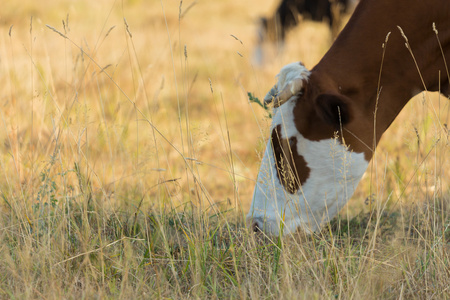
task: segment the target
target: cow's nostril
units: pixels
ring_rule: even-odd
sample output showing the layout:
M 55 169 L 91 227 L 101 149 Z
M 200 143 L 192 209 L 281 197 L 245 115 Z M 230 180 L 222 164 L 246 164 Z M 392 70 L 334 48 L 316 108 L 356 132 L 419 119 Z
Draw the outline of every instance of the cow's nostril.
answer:
M 252 225 L 252 231 L 255 232 L 260 232 L 261 230 L 259 226 L 257 221 L 254 221 Z

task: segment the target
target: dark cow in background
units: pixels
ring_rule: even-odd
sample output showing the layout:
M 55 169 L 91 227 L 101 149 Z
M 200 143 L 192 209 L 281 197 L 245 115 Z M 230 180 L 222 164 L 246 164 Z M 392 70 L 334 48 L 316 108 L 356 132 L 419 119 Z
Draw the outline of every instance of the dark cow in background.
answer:
M 262 62 L 263 55 L 262 50 L 262 45 L 266 42 L 270 43 L 282 48 L 284 43 L 287 32 L 298 24 L 301 19 L 308 19 L 319 22 L 326 21 L 330 27 L 333 36 L 336 36 L 340 26 L 340 16 L 344 13 L 352 10 L 355 5 L 357 0 L 282 0 L 274 13 L 269 17 L 265 17 L 261 18 L 258 33 L 258 45 L 256 50 L 255 57 L 258 63 Z
M 282 0 L 274 14 L 267 18 L 265 17 L 261 18 L 261 26 L 260 37 L 261 41 L 268 40 L 275 42 L 283 42 L 287 32 L 299 23 L 300 14 L 303 18 L 318 22 L 327 21 L 331 29 L 335 23 L 339 21 L 339 14 L 344 12 L 349 4 L 350 0 L 337 0 L 333 1 L 327 0 Z M 333 11 L 333 5 L 335 10 Z

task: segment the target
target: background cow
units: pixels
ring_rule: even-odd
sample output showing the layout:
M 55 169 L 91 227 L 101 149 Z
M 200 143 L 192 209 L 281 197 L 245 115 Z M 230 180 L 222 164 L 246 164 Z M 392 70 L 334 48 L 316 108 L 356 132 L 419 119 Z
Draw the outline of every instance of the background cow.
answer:
M 320 22 L 325 21 L 329 24 L 333 36 L 336 36 L 340 26 L 341 14 L 352 9 L 356 0 L 282 0 L 274 13 L 269 17 L 261 17 L 258 33 L 258 44 L 255 56 L 258 63 L 261 63 L 263 58 L 262 45 L 266 42 L 272 43 L 282 49 L 288 31 L 298 24 L 302 18 Z

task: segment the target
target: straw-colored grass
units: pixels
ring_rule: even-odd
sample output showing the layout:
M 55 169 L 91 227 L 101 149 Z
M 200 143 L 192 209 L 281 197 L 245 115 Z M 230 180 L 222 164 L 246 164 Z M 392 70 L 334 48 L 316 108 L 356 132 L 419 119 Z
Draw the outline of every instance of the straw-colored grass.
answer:
M 0 140 L 0 298 L 31 299 L 94 299 L 98 298 L 149 299 L 169 298 L 312 299 L 400 299 L 450 299 L 450 231 L 449 100 L 436 94 L 420 95 L 410 102 L 382 139 L 372 165 L 348 205 L 322 232 L 311 236 L 301 234 L 283 239 L 256 237 L 245 229 L 244 216 L 248 209 L 270 121 L 265 111 L 248 100 L 248 91 L 261 99 L 274 83 L 274 76 L 284 64 L 301 59 L 309 68 L 316 64 L 332 42 L 326 24 L 306 22 L 290 34 L 283 54 L 271 57 L 262 68 L 252 64 L 257 17 L 270 11 L 275 5 L 272 1 L 74 1 L 28 1 L 3 2 L 0 14 Z

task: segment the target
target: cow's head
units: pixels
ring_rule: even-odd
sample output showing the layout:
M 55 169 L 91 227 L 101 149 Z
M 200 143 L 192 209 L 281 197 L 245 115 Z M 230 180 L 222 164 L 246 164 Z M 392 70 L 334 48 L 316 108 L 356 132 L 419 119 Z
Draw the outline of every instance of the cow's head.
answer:
M 352 195 L 368 165 L 363 153 L 352 152 L 341 137 L 341 129 L 352 121 L 353 114 L 349 99 L 339 93 L 337 88 L 327 86 L 326 77 L 315 81 L 314 75 L 300 63 L 293 63 L 284 67 L 278 75 L 278 82 L 265 98 L 265 102 L 273 102 L 274 110 L 270 136 L 261 165 L 248 218 L 249 223 L 253 230 L 273 235 L 292 233 L 299 227 L 308 232 L 315 231 L 324 223 L 333 218 Z

